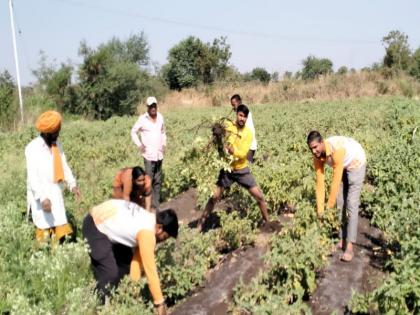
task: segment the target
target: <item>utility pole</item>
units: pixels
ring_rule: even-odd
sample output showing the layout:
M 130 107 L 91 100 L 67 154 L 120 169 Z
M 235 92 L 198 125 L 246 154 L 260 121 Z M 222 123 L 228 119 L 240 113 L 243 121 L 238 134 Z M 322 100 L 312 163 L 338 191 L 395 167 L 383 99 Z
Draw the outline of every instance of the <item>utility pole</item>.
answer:
M 9 0 L 9 5 L 10 15 L 12 34 L 13 40 L 14 54 L 16 69 L 17 80 L 18 90 L 19 100 L 20 106 L 21 122 L 23 123 L 24 119 L 23 114 L 23 103 L 21 87 L 20 81 L 20 77 L 19 66 L 17 50 L 16 39 L 14 21 L 12 0 Z

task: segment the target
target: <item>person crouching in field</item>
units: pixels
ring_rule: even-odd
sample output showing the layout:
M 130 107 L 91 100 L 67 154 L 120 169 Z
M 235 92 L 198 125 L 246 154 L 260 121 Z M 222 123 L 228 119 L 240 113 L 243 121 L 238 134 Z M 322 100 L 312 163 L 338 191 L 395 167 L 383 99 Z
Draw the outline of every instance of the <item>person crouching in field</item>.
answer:
M 159 314 L 166 314 L 166 310 L 157 270 L 154 251 L 157 242 L 162 242 L 171 237 L 177 238 L 178 232 L 178 221 L 176 213 L 171 209 L 161 211 L 157 215 L 147 211 L 135 203 L 119 199 L 112 199 L 92 208 L 84 219 L 82 231 L 90 248 L 90 255 L 94 276 L 97 282 L 97 291 L 103 303 L 105 299 L 125 275 L 130 274 L 131 280 L 138 281 L 141 276 L 141 270 L 144 270 L 152 297 Z
M 76 181 L 70 168 L 67 163 L 66 158 L 58 139 L 61 128 L 62 118 L 58 112 L 54 111 L 47 111 L 40 115 L 36 122 L 36 129 L 40 132 L 39 136 L 31 141 L 25 148 L 25 153 L 27 168 L 27 188 L 28 212 L 31 211 L 33 221 L 36 227 L 36 240 L 40 242 L 45 241 L 51 237 L 54 243 L 63 240 L 65 236 L 71 235 L 73 231 L 67 219 L 62 192 L 64 182 L 74 194 L 78 201 L 81 197 L 80 192 L 76 185 Z
M 353 245 L 356 241 L 358 221 L 358 213 L 360 202 L 360 196 L 365 176 L 366 168 L 366 159 L 365 152 L 360 144 L 355 140 L 351 138 L 342 136 L 336 136 L 330 137 L 324 140 L 318 131 L 311 131 L 307 138 L 307 143 L 314 157 L 314 165 L 316 173 L 316 189 L 317 211 L 318 216 L 322 216 L 324 209 L 325 190 L 324 181 L 324 167 L 325 163 L 333 167 L 333 176 L 330 193 L 327 204 L 327 209 L 333 208 L 337 200 L 337 207 L 340 211 L 339 215 L 341 220 L 340 241 L 336 248 L 345 250 L 340 259 L 344 261 L 351 261 L 354 255 Z
M 116 199 L 123 199 L 127 201 L 131 201 L 136 203 L 140 206 L 144 208 L 148 211 L 151 211 L 152 196 L 151 181 L 150 177 L 145 173 L 144 169 L 138 166 L 131 168 L 125 168 L 118 171 L 115 177 L 113 184 L 113 192 L 112 197 Z
M 226 129 L 228 135 L 226 151 L 233 156 L 233 160 L 230 166 L 231 168 L 231 172 L 220 170 L 216 191 L 208 201 L 198 225 L 198 227 L 201 231 L 203 224 L 210 214 L 221 197 L 225 189 L 230 187 L 235 182 L 247 189 L 257 202 L 264 220 L 267 224 L 269 222 L 269 218 L 266 203 L 262 192 L 257 185 L 255 180 L 249 169 L 248 164 L 247 156 L 252 140 L 252 133 L 250 129 L 246 127 L 246 123 L 249 111 L 246 105 L 240 104 L 236 110 L 236 121 L 234 124 L 230 122 Z

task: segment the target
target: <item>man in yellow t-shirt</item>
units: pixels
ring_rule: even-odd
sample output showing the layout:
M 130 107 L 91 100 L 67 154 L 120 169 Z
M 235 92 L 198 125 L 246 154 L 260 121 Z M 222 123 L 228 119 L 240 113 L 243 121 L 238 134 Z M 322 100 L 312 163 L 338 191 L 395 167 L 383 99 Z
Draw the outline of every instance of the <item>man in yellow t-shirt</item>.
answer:
M 236 122 L 228 124 L 225 128 L 227 135 L 227 143 L 225 150 L 234 158 L 230 165 L 232 171 L 221 170 L 216 184 L 217 186 L 216 190 L 212 196 L 208 201 L 201 218 L 199 222 L 199 229 L 201 229 L 204 222 L 213 210 L 216 204 L 220 199 L 225 189 L 228 188 L 235 182 L 249 191 L 252 196 L 257 202 L 265 222 L 269 222 L 267 206 L 262 192 L 257 185 L 255 180 L 250 171 L 248 164 L 247 155 L 250 149 L 253 137 L 251 130 L 246 125 L 247 118 L 249 113 L 249 109 L 246 105 L 240 104 L 236 110 Z
M 324 209 L 325 196 L 324 175 L 324 165 L 327 164 L 333 168 L 333 176 L 330 193 L 327 204 L 327 208 L 333 208 L 337 201 L 337 206 L 340 210 L 341 225 L 340 234 L 340 241 L 337 247 L 345 250 L 344 254 L 340 257 L 342 261 L 351 261 L 354 255 L 352 244 L 356 242 L 358 221 L 358 210 L 360 202 L 360 196 L 365 176 L 366 166 L 366 159 L 365 152 L 360 144 L 352 138 L 341 136 L 336 136 L 330 137 L 324 140 L 318 131 L 311 131 L 307 138 L 307 143 L 313 155 L 314 166 L 316 173 L 316 190 L 317 212 L 318 216 L 322 216 Z

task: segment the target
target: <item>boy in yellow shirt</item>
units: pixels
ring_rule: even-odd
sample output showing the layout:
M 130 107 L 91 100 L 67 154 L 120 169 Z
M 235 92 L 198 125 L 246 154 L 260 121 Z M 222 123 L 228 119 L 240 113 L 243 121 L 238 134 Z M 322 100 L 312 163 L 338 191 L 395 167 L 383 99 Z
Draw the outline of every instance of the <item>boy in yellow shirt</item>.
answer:
M 208 201 L 198 225 L 200 230 L 203 224 L 213 210 L 216 204 L 220 199 L 225 189 L 228 188 L 235 182 L 249 191 L 252 196 L 257 202 L 265 222 L 269 222 L 269 218 L 266 204 L 263 193 L 257 185 L 255 180 L 250 171 L 248 164 L 247 155 L 250 149 L 253 137 L 251 130 L 246 125 L 247 118 L 249 113 L 249 109 L 246 105 L 240 104 L 236 110 L 236 122 L 228 124 L 225 129 L 228 135 L 226 150 L 229 154 L 233 156 L 233 160 L 230 166 L 232 171 L 221 170 L 216 184 L 217 186 L 216 190 L 212 196 Z

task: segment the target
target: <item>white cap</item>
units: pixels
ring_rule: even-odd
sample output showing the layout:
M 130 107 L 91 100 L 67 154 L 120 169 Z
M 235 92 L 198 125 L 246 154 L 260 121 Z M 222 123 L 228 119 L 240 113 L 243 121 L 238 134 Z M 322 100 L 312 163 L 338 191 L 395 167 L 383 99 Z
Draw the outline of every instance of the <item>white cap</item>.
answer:
M 153 104 L 157 104 L 157 101 L 155 97 L 151 96 L 147 98 L 146 102 L 147 106 L 151 106 Z

